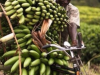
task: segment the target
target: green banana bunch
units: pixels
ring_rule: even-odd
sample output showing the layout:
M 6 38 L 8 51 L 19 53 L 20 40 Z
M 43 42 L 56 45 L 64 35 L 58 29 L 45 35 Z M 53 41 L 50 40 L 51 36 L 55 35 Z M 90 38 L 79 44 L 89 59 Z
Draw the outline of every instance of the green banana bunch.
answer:
M 50 75 L 54 72 L 51 68 L 50 66 L 54 64 L 63 65 L 64 66 L 68 66 L 68 62 L 69 58 L 62 53 L 63 55 L 63 57 L 59 58 L 59 54 L 61 54 L 61 52 L 57 52 L 58 57 L 53 57 L 49 54 L 48 56 L 44 56 L 46 55 L 46 52 L 39 52 L 35 50 L 35 49 L 39 49 L 34 45 L 35 46 L 31 48 L 34 48 L 33 50 L 31 49 L 32 50 L 24 49 L 22 50 L 21 54 L 22 56 L 21 57 L 22 71 L 22 75 L 25 75 L 23 74 L 28 75 L 42 75 L 47 74 L 45 75 Z M 2 55 L 4 56 L 2 57 L 7 57 L 5 56 L 10 57 L 12 58 L 10 58 L 6 61 L 5 61 L 4 65 L 7 65 L 5 66 L 10 65 L 11 65 L 11 68 L 10 73 L 15 73 L 16 74 L 19 68 L 18 69 L 19 64 L 18 66 L 19 62 L 19 61 L 18 57 L 19 58 L 18 54 L 14 56 L 12 55 L 14 55 L 16 50 L 11 50 L 13 51 L 8 51 Z M 55 75 L 55 73 L 53 74 Z
M 22 75 L 58 75 L 58 73 L 57 72 L 52 70 L 51 67 L 54 63 L 55 64 L 61 65 L 68 66 L 68 62 L 69 58 L 62 52 L 53 52 L 48 55 L 47 54 L 46 52 L 41 52 L 37 46 L 32 42 L 32 37 L 31 32 L 34 26 L 35 25 L 40 21 L 44 20 L 45 19 L 49 19 L 53 20 L 53 22 L 48 32 L 47 31 L 47 35 L 53 39 L 54 40 L 59 41 L 59 33 L 61 30 L 62 32 L 65 26 L 66 28 L 66 24 L 67 18 L 65 9 L 58 4 L 54 2 L 51 0 L 7 0 L 5 3 L 5 7 L 6 13 L 11 19 L 14 19 L 18 18 L 19 25 L 18 26 L 14 26 L 13 24 L 15 34 L 17 38 L 19 45 L 21 48 L 21 57 L 22 71 Z M 18 57 L 18 53 L 16 53 L 17 46 L 15 42 L 11 47 L 12 49 L 3 54 L 2 58 L 7 57 L 9 57 L 10 58 L 6 61 L 5 61 L 4 65 L 10 65 L 12 66 L 10 72 L 16 74 L 18 74 L 18 72 L 17 72 L 19 68 L 17 67 L 19 66 L 18 61 L 19 63 Z M 49 52 L 51 51 L 55 48 L 49 47 L 51 48 L 46 49 L 48 53 Z
M 20 26 L 16 26 L 14 29 L 15 34 L 17 38 L 19 45 L 21 48 L 27 48 L 28 46 L 28 45 L 32 44 L 32 39 L 31 30 L 25 25 L 18 25 Z
M 53 22 L 50 28 L 50 31 L 51 29 L 50 33 L 52 33 L 52 35 L 47 35 L 54 39 L 55 40 L 59 41 L 59 34 L 58 36 L 59 32 L 60 32 L 64 30 L 64 27 L 68 26 L 66 24 L 66 22 L 68 18 L 66 14 L 66 12 L 64 8 L 58 4 L 56 3 L 52 0 L 7 0 L 5 3 L 5 7 L 6 13 L 9 17 L 10 16 L 11 19 L 16 19 L 16 17 L 18 17 L 18 21 L 20 24 L 33 25 L 34 25 L 45 19 L 49 19 L 53 20 Z M 54 31 L 53 30 L 58 32 L 55 34 L 54 35 L 51 31 Z M 47 33 L 49 34 L 49 32 Z

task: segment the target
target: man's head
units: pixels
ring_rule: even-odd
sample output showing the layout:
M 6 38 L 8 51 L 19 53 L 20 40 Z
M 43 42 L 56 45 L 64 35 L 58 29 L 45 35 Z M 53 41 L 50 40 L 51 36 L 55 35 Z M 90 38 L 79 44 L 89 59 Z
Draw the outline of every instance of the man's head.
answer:
M 65 7 L 66 6 L 70 3 L 71 0 L 57 0 L 57 3 L 61 4 L 60 5 Z

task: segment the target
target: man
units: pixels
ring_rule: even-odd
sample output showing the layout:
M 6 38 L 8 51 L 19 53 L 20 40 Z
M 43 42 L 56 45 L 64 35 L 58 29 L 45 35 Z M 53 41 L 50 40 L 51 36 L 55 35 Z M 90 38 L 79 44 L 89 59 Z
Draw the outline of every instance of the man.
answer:
M 64 41 L 68 40 L 68 34 L 72 42 L 72 46 L 77 46 L 77 28 L 81 27 L 80 26 L 80 19 L 79 12 L 78 8 L 71 4 L 70 1 L 72 0 L 56 0 L 57 4 L 58 3 L 66 9 L 67 13 L 66 13 L 69 19 L 68 18 L 69 24 L 67 24 L 67 28 L 64 29 L 64 32 L 62 32 L 62 37 Z

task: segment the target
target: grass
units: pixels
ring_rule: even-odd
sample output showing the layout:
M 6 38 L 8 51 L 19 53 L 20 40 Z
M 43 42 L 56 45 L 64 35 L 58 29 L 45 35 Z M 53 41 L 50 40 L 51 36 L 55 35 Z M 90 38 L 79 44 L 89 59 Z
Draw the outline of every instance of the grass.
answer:
M 100 65 L 96 65 L 92 64 L 91 67 L 88 67 L 88 65 L 81 66 L 81 70 L 83 75 L 87 75 L 85 74 L 90 75 L 100 75 Z M 70 66 L 72 67 L 72 64 L 70 62 L 69 65 Z
M 81 68 L 83 73 L 85 68 L 87 75 L 100 75 L 100 66 L 94 65 L 95 66 L 92 65 L 89 69 L 87 65 L 84 65 L 84 70 L 82 66 Z M 85 74 L 84 73 L 84 75 L 85 75 Z
M 100 19 L 99 15 L 100 16 L 99 10 L 100 12 L 100 8 L 93 7 L 85 6 L 77 6 L 80 12 L 80 16 L 81 22 L 84 22 L 90 24 L 96 24 L 100 25 L 99 21 Z

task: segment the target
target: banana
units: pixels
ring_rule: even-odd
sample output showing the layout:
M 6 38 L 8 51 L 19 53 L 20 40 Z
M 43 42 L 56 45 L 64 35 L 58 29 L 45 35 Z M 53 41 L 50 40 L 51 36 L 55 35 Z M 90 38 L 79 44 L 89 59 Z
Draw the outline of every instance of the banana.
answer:
M 23 14 L 23 12 L 19 13 L 18 12 L 17 17 L 19 17 L 20 18 Z
M 25 0 L 18 0 L 19 3 L 27 3 L 27 1 Z
M 32 2 L 33 6 L 35 4 L 35 0 L 33 0 Z
M 28 57 L 29 55 L 29 51 L 27 49 L 23 49 L 22 52 L 21 56 L 22 55 L 24 57 Z
M 40 12 L 41 8 L 39 7 L 37 7 L 36 10 L 36 12 Z
M 19 13 L 23 12 L 24 9 L 22 7 L 20 8 L 15 12 Z
M 35 75 L 35 67 L 31 67 L 30 72 L 29 70 L 29 75 Z
M 41 53 L 39 49 L 36 45 L 32 44 L 31 47 L 32 50 L 34 50 L 40 54 Z
M 65 66 L 68 66 L 68 61 L 67 61 L 63 59 L 62 60 Z
M 50 57 L 54 58 L 58 56 L 58 53 L 56 52 L 52 52 L 50 55 Z
M 41 58 L 42 56 L 43 58 L 47 56 L 47 53 L 46 52 L 42 52 L 41 54 Z
M 33 28 L 34 27 L 29 25 L 27 26 L 29 30 L 32 30 Z
M 46 12 L 46 16 L 49 16 L 50 15 L 49 11 L 47 14 Z
M 10 65 L 12 65 L 17 59 L 18 61 L 18 56 L 15 56 L 7 60 L 4 64 L 5 66 Z
M 27 41 L 26 45 L 28 45 L 32 43 L 32 38 L 31 38 Z
M 30 6 L 26 8 L 25 11 L 26 13 L 31 11 L 31 6 Z
M 15 6 L 20 3 L 18 1 L 14 1 L 13 0 L 12 5 Z
M 6 13 L 7 12 L 13 9 L 13 6 L 11 5 L 6 7 L 5 8 Z
M 29 12 L 27 12 L 27 13 L 32 15 L 32 17 L 35 12 L 31 11 Z M 32 8 L 31 9 L 32 11 Z
M 41 57 L 40 56 L 38 52 L 31 50 L 29 52 L 31 56 L 32 56 L 37 59 Z
M 35 75 L 38 75 L 39 73 L 39 65 L 35 66 Z
M 41 63 L 40 59 L 35 59 L 35 60 L 31 62 L 30 66 L 36 66 L 40 64 Z
M 29 35 L 30 31 L 29 29 L 23 29 L 23 33 L 24 31 L 27 35 L 28 33 Z
M 12 19 L 15 19 L 17 15 L 17 13 L 15 13 L 9 17 Z
M 54 63 L 54 59 L 53 58 L 49 58 L 48 63 L 50 65 L 52 65 Z
M 23 38 L 21 38 L 17 40 L 19 44 L 24 43 L 22 42 L 27 41 Z
M 34 23 L 36 23 L 40 20 L 36 19 L 32 19 L 33 24 Z
M 49 12 L 52 13 L 54 11 L 51 9 L 49 9 Z
M 36 7 L 32 7 L 32 11 L 36 11 Z
M 29 24 L 29 25 L 33 25 L 36 24 L 30 21 Z
M 49 10 L 50 6 L 50 5 L 46 5 L 46 6 Z
M 37 66 L 39 65 L 35 66 L 35 72 L 39 70 L 39 66 Z
M 26 42 L 22 42 L 24 43 L 20 43 L 19 46 L 22 48 L 26 46 Z
M 41 17 L 40 20 L 43 20 L 44 18 L 45 17 Z
M 33 14 L 27 14 L 26 16 L 27 18 L 32 19 L 33 18 Z
M 17 33 L 22 33 L 24 31 L 22 29 L 18 28 L 14 29 L 14 32 Z
M 15 72 L 18 68 L 19 66 L 19 60 L 18 60 L 12 65 L 11 69 L 11 73 Z M 26 58 L 21 58 L 21 63 L 23 63 L 25 59 Z
M 28 71 L 24 68 L 22 68 L 22 75 L 28 75 Z
M 31 6 L 32 4 L 32 0 L 27 0 L 27 1 Z
M 19 28 L 24 29 L 28 29 L 27 26 L 21 24 L 21 25 L 18 26 Z
M 30 62 L 31 64 L 32 59 L 29 57 L 27 57 L 24 62 L 23 65 L 24 68 L 28 66 L 29 66 Z
M 45 75 L 50 75 L 51 71 L 50 66 L 46 66 L 46 68 Z
M 2 57 L 6 57 L 13 56 L 16 52 L 16 50 L 10 50 L 12 51 L 8 51 L 4 53 Z
M 54 70 L 52 75 L 57 75 L 57 72 L 55 71 Z
M 40 66 L 40 75 L 43 75 L 45 73 L 46 69 L 46 65 L 43 63 L 41 63 Z
M 45 0 L 38 0 L 39 2 L 43 2 Z
M 41 63 L 48 64 L 48 59 L 46 58 L 40 58 L 41 62 Z
M 45 4 L 49 5 L 49 2 L 48 1 L 44 1 L 44 5 Z
M 41 6 L 42 10 L 46 10 L 46 6 Z
M 42 10 L 42 13 L 47 13 L 47 10 Z
M 31 38 L 33 36 L 30 34 L 25 35 L 23 38 L 26 39 Z
M 29 21 L 32 19 L 25 17 L 25 21 L 29 22 Z
M 57 57 L 54 62 L 60 65 L 64 65 L 63 61 L 61 59 L 57 59 Z
M 52 47 L 48 47 L 50 48 L 46 48 L 46 49 L 48 52 L 53 50 Z
M 41 12 L 35 12 L 35 15 L 41 15 Z
M 22 7 L 29 7 L 31 5 L 28 3 L 22 3 Z
M 58 58 L 63 58 L 63 54 L 59 53 L 58 56 Z
M 41 13 L 41 16 L 44 17 L 45 17 L 45 13 Z
M 19 9 L 20 8 L 20 4 L 19 4 L 15 6 L 14 5 L 14 9 Z
M 35 19 L 39 19 L 41 17 L 37 15 L 34 15 L 34 16 Z
M 7 7 L 11 5 L 11 2 L 10 1 L 6 1 L 4 5 L 6 6 L 4 7 Z
M 27 48 L 28 50 L 32 50 L 31 47 L 31 45 L 28 45 Z
M 17 11 L 13 9 L 8 11 L 7 10 L 6 15 L 8 15 L 8 16 L 13 14 Z
M 44 3 L 40 2 L 37 4 L 40 6 L 44 6 Z
M 24 15 L 22 15 L 19 20 L 19 24 L 24 24 L 25 20 L 25 19 Z
M 15 35 L 17 36 L 15 37 L 19 38 L 23 38 L 26 34 L 20 33 Z
M 64 58 L 67 62 L 69 59 L 69 57 L 65 55 Z

